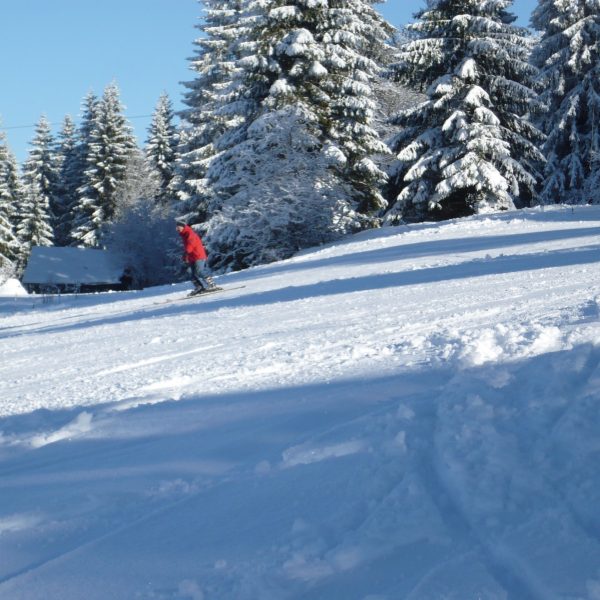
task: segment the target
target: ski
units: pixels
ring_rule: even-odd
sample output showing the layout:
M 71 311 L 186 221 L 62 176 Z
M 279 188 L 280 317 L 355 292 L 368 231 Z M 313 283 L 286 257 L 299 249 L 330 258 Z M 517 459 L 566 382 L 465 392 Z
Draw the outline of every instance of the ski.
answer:
M 167 304 L 175 302 L 194 299 L 201 298 L 206 296 L 239 289 L 245 288 L 245 285 L 241 285 L 239 286 L 227 287 L 214 290 L 209 290 L 196 294 L 192 295 L 188 294 L 183 297 L 160 301 L 154 303 L 154 305 L 158 305 Z
M 212 294 L 228 291 L 239 289 L 246 287 L 244 284 L 240 286 L 230 287 L 224 288 L 218 287 L 215 289 L 210 289 L 202 291 L 198 293 L 190 293 L 186 295 L 183 299 L 190 299 L 202 297 Z

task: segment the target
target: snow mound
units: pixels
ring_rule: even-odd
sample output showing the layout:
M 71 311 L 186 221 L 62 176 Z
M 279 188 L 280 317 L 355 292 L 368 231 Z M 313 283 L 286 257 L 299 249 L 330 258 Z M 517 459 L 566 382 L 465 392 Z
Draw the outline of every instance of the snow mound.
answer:
M 0 297 L 13 297 L 26 296 L 29 294 L 27 292 L 18 280 L 10 277 L 7 281 L 0 285 Z

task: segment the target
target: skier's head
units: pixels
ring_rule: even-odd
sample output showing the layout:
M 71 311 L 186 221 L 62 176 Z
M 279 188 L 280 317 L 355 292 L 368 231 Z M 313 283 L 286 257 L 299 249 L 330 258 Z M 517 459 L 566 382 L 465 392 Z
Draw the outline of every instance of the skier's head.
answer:
M 178 231 L 184 228 L 187 224 L 185 221 L 181 220 L 177 220 L 176 223 L 176 228 Z

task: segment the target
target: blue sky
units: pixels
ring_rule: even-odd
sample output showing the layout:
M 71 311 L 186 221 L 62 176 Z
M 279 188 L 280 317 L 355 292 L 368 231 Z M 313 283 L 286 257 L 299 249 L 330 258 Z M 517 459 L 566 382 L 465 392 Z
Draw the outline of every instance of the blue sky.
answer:
M 197 0 L 55 0 L 3 0 L 3 30 L 0 36 L 0 54 L 3 58 L 0 70 L 0 122 L 6 133 L 9 145 L 21 161 L 26 157 L 30 141 L 34 134 L 33 126 L 44 113 L 57 131 L 66 113 L 77 120 L 82 99 L 90 89 L 100 95 L 107 84 L 115 80 L 120 87 L 122 100 L 140 143 L 144 141 L 151 114 L 161 93 L 168 92 L 176 108 L 181 108 L 182 82 L 192 79 L 187 60 L 193 53 L 192 42 L 199 33 L 194 27 L 201 17 L 201 6 Z M 423 6 L 423 2 L 415 0 L 390 0 L 378 8 L 393 25 L 407 23 L 414 12 Z M 537 0 L 515 0 L 513 9 L 522 25 L 526 25 Z

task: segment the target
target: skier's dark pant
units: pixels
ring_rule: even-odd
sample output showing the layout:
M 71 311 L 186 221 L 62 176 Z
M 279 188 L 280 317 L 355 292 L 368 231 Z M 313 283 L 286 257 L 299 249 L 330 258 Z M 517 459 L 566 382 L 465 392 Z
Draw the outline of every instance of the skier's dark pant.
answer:
M 198 260 L 193 263 L 189 264 L 189 269 L 192 281 L 196 288 L 208 289 L 212 287 L 214 284 L 207 271 L 206 260 Z

